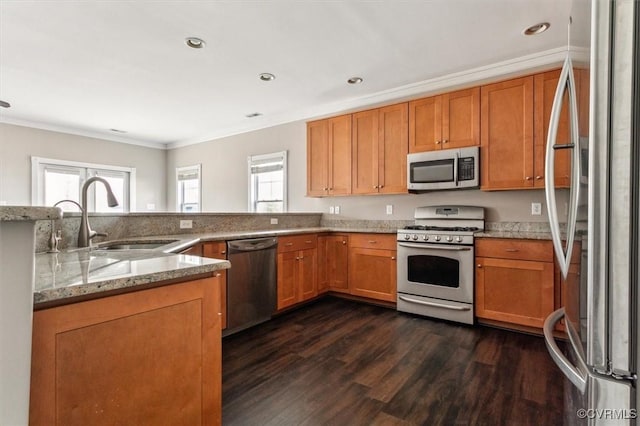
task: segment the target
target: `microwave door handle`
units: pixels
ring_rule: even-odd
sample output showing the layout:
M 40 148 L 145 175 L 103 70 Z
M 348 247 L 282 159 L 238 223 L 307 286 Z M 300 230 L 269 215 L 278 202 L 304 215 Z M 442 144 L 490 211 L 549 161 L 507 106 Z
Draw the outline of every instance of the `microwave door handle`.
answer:
M 459 184 L 458 179 L 458 174 L 459 158 L 459 154 L 456 150 L 454 158 L 454 180 L 456 188 Z

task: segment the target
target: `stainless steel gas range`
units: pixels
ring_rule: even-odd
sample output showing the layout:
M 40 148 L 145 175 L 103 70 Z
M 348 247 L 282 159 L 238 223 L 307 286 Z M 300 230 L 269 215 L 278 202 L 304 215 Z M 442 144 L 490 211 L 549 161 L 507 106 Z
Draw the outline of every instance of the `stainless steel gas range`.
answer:
M 474 318 L 473 304 L 474 296 L 474 232 L 484 230 L 484 208 L 468 206 L 428 206 L 417 208 L 415 212 L 415 224 L 398 231 L 397 236 L 397 310 L 401 311 L 459 322 L 473 324 Z

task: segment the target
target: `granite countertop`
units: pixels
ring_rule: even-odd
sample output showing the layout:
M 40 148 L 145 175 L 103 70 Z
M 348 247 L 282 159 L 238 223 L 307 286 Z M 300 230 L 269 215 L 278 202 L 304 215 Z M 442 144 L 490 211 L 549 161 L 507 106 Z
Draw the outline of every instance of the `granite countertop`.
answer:
M 9 221 L 13 222 L 22 221 L 50 220 L 54 220 L 62 218 L 62 210 L 57 207 L 40 207 L 18 206 L 0 206 L 0 221 Z
M 522 239 L 545 240 L 552 240 L 551 232 L 544 232 L 522 231 L 518 230 L 506 231 L 497 231 L 485 230 L 485 231 L 474 233 L 474 238 L 493 238 L 516 239 Z
M 189 277 L 229 268 L 231 264 L 225 260 L 210 259 L 186 255 L 168 254 L 153 250 L 99 250 L 79 249 L 79 250 L 56 253 L 41 253 L 35 255 L 35 271 L 34 306 L 54 303 L 61 304 L 76 298 L 98 293 L 131 288 L 147 284 Z

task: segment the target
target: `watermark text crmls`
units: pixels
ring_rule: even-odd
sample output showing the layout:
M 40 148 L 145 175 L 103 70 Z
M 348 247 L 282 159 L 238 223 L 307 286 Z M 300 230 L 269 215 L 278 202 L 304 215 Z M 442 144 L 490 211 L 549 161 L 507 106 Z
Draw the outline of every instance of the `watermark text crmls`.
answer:
M 635 419 L 637 418 L 637 409 L 609 409 L 605 408 L 603 409 L 578 409 L 576 412 L 577 417 L 584 419 L 584 418 L 606 420 L 612 420 Z

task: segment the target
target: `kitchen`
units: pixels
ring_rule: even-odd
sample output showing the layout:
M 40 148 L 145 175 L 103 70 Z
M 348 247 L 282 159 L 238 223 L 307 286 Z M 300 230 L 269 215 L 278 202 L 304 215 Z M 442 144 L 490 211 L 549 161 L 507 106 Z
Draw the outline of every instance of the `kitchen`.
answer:
M 560 67 L 565 53 L 560 47 L 566 43 L 565 32 L 557 29 L 557 44 L 547 47 L 544 55 L 532 55 L 537 47 L 532 47 L 531 56 L 522 55 L 523 49 L 519 45 L 519 61 L 512 58 L 487 58 L 481 63 L 493 65 L 489 73 L 486 67 L 466 65 L 463 74 L 441 71 L 445 77 L 433 79 L 423 86 L 411 87 L 367 99 L 367 103 L 356 105 L 347 90 L 362 90 L 370 80 L 364 75 L 364 84 L 339 88 L 344 103 L 332 109 L 304 111 L 303 118 L 284 124 L 268 126 L 267 113 L 252 120 L 266 120 L 259 124 L 226 129 L 226 135 L 210 137 L 211 142 L 188 144 L 189 136 L 182 135 L 183 143 L 167 140 L 164 149 L 150 148 L 139 141 L 137 145 L 108 142 L 126 138 L 122 133 L 104 131 L 102 137 L 86 129 L 65 132 L 53 131 L 51 125 L 26 125 L 19 115 L 11 116 L 8 112 L 19 111 L 15 100 L 10 109 L 1 109 L 1 159 L 0 200 L 10 205 L 28 205 L 33 202 L 31 157 L 135 168 L 135 193 L 130 195 L 131 211 L 139 211 L 123 221 L 134 221 L 146 211 L 173 211 L 178 202 L 176 168 L 200 164 L 202 188 L 201 210 L 205 212 L 246 213 L 250 175 L 246 167 L 248 156 L 287 151 L 287 210 L 291 212 L 323 212 L 321 226 L 332 229 L 356 228 L 364 222 L 369 226 L 397 229 L 413 221 L 414 209 L 428 205 L 471 205 L 485 207 L 485 222 L 513 229 L 522 226 L 547 228 L 547 201 L 543 190 L 493 191 L 472 190 L 431 192 L 419 194 L 331 197 L 307 197 L 307 121 L 394 103 L 452 91 L 458 88 L 491 84 L 515 76 L 527 75 Z M 110 239 L 129 235 L 142 236 L 144 225 L 121 225 L 116 218 L 95 216 L 90 219 L 95 230 L 111 232 Z M 286 77 L 274 70 L 276 80 L 247 83 L 263 96 L 272 95 Z M 189 51 L 186 47 L 178 53 L 182 66 L 199 68 L 197 56 L 216 44 L 202 36 L 209 43 L 201 50 Z M 72 219 L 64 219 L 62 248 L 70 247 L 75 234 Z M 262 225 L 266 231 L 286 229 L 287 215 L 274 215 L 280 222 Z M 191 232 L 197 232 L 200 225 L 207 232 L 219 230 L 200 223 L 198 216 L 194 216 Z M 179 220 L 189 220 L 188 215 L 167 215 L 163 219 L 176 222 L 168 226 L 178 226 Z M 10 91 L 2 84 L 2 99 L 10 101 Z M 127 127 L 116 123 L 98 127 L 120 129 Z M 529 43 L 518 33 L 515 44 Z M 535 23 L 523 20 L 518 30 Z M 84 126 L 95 118 L 89 112 Z M 157 132 L 170 134 L 170 129 L 158 129 Z M 137 137 L 132 129 L 129 143 Z M 93 58 L 98 64 L 105 59 Z M 166 140 L 156 136 L 150 140 Z M 124 116 L 136 116 L 131 111 Z M 38 247 L 44 247 L 41 238 Z M 42 227 L 50 226 L 46 220 Z M 110 223 L 115 226 L 100 227 Z M 283 123 L 288 119 L 279 117 Z

